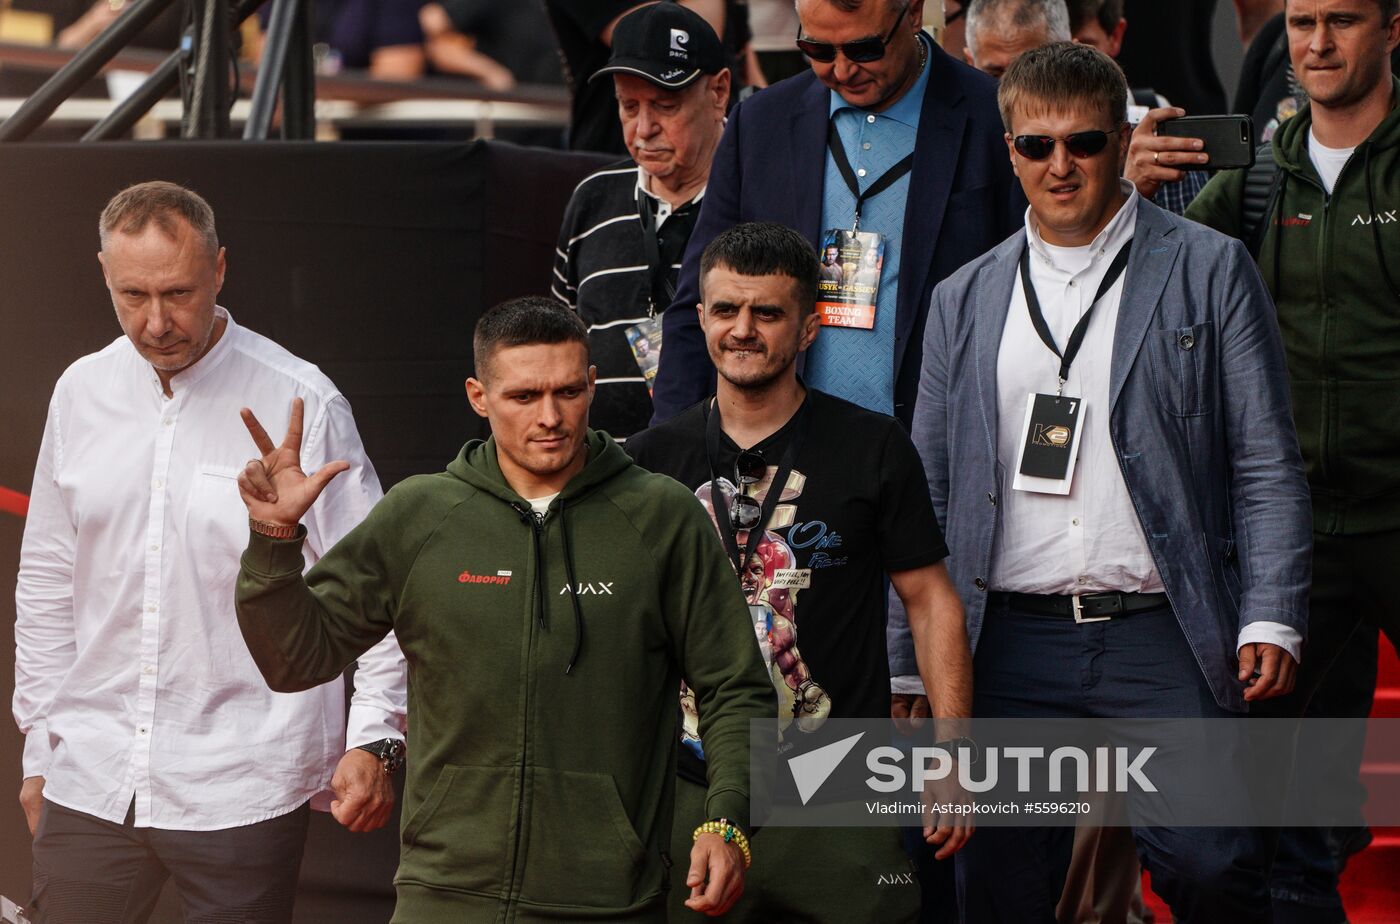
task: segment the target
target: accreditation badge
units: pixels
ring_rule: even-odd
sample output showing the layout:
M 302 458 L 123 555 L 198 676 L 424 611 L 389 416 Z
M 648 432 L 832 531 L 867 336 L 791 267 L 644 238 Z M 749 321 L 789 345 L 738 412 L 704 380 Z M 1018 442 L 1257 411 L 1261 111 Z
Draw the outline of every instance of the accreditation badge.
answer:
M 1069 495 L 1082 429 L 1081 425 L 1085 411 L 1084 401 L 1076 397 L 1033 393 L 1028 396 L 1020 447 L 1017 453 L 1017 468 L 1012 487 L 1022 491 L 1063 495 Z
M 817 300 L 817 309 L 822 325 L 870 330 L 875 326 L 876 304 L 883 264 L 884 250 L 883 236 L 877 233 L 846 230 L 829 230 L 823 234 Z
M 624 332 L 635 360 L 645 380 L 649 393 L 652 391 L 657 373 L 662 343 L 662 327 L 661 318 L 651 317 L 637 324 L 627 327 Z

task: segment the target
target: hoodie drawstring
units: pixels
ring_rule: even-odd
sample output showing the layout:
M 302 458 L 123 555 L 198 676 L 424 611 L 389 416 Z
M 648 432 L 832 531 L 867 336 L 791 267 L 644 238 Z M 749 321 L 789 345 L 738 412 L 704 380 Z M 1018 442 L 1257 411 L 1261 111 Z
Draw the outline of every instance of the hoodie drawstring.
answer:
M 1371 155 L 1374 145 L 1366 142 L 1364 159 L 1365 179 L 1368 207 L 1371 214 L 1370 224 L 1375 251 L 1385 280 L 1393 297 L 1400 303 L 1400 290 L 1392 276 L 1384 256 L 1379 227 L 1380 217 L 1375 204 L 1371 163 Z
M 575 624 L 575 637 L 574 646 L 564 674 L 569 674 L 577 661 L 581 651 L 583 636 L 583 620 L 580 602 L 578 598 L 578 586 L 574 573 L 573 559 L 568 534 L 567 523 L 565 517 L 566 504 L 561 498 L 559 502 L 560 530 L 562 536 L 566 572 Z
M 559 503 L 559 526 L 562 537 L 567 584 L 575 622 L 575 641 L 565 674 L 569 674 L 578 660 L 582 648 L 583 632 L 583 619 L 578 593 L 578 585 L 575 578 L 573 559 L 567 528 L 565 502 L 561 499 Z M 531 528 L 535 560 L 534 591 L 536 613 L 541 630 L 546 628 L 545 611 L 547 605 L 544 584 L 544 563 L 542 543 L 542 521 L 529 507 L 514 505 L 521 519 Z

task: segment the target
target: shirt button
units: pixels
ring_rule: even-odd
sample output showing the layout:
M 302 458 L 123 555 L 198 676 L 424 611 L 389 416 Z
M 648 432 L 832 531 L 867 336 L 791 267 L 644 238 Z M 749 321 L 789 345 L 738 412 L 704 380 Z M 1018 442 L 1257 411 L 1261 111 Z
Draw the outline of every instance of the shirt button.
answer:
M 1072 525 L 1077 527 L 1081 525 L 1081 520 L 1077 517 L 1071 519 Z
M 980 577 L 974 578 L 974 586 L 979 590 L 984 591 L 987 589 L 987 585 L 984 579 Z
M 1088 583 L 1089 579 L 1087 575 L 1082 575 L 1077 578 L 1077 583 L 1080 585 L 1084 585 Z
M 164 420 L 164 426 L 170 426 L 174 423 L 173 419 L 168 418 Z
M 867 172 L 863 167 L 857 170 L 858 177 L 865 177 Z
M 1077 282 L 1073 280 L 1072 280 L 1068 282 L 1069 287 L 1073 288 L 1077 287 Z
M 154 673 L 155 669 L 153 665 L 145 665 L 142 669 L 143 674 L 149 675 Z
M 871 145 L 868 141 L 862 144 L 862 150 L 871 150 Z
M 867 117 L 867 123 L 873 124 L 876 120 L 876 116 L 870 113 Z
M 150 548 L 151 551 L 155 551 L 159 550 L 159 544 L 152 544 L 151 543 Z
M 138 735 L 143 736 L 147 735 L 147 730 L 144 726 L 138 729 Z
M 1179 343 L 1182 348 L 1186 350 L 1189 350 L 1193 348 L 1195 343 L 1193 335 L 1187 334 L 1183 334 L 1179 339 Z
M 152 483 L 154 488 L 159 489 L 161 488 L 163 483 L 160 479 L 154 479 Z
M 153 613 L 157 612 L 157 607 L 154 605 L 149 605 L 145 608 L 147 613 Z

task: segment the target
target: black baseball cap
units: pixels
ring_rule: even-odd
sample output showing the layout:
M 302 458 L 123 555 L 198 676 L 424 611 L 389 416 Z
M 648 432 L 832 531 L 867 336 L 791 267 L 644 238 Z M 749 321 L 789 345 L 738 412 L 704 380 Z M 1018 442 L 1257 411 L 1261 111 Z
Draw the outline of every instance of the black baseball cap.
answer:
M 669 89 L 683 88 L 704 74 L 716 74 L 726 66 L 723 48 L 714 31 L 702 16 L 671 0 L 662 1 L 630 12 L 618 22 L 613 33 L 612 53 L 607 65 L 591 75 L 590 81 L 606 74 L 625 73 L 641 77 L 658 86 Z

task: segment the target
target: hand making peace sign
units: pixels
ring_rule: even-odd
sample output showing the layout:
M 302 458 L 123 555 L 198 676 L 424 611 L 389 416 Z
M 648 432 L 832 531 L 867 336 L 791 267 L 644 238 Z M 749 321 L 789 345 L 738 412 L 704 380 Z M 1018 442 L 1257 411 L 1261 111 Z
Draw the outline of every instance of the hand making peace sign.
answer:
M 280 446 L 275 446 L 251 410 L 245 407 L 239 411 L 262 458 L 251 459 L 237 478 L 239 491 L 252 519 L 283 526 L 295 526 L 326 486 L 335 476 L 349 469 L 349 462 L 342 460 L 329 462 L 309 477 L 301 469 L 300 453 L 304 402 L 301 398 L 294 398 L 286 434 Z

